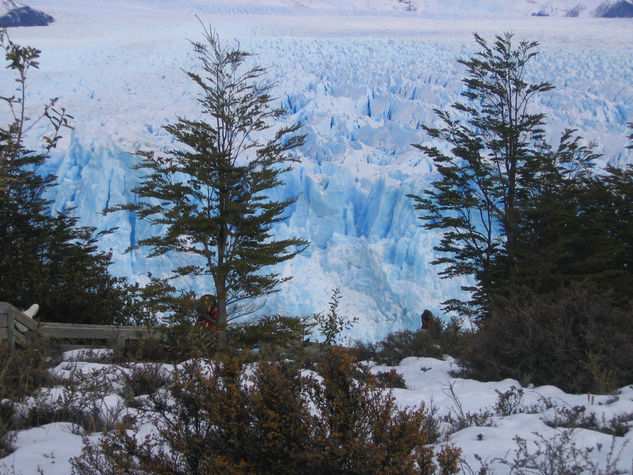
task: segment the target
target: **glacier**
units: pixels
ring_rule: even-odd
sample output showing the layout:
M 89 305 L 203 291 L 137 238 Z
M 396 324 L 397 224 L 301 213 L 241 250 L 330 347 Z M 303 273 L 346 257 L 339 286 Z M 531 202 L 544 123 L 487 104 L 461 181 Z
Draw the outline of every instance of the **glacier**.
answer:
M 340 314 L 360 320 L 348 333 L 348 337 L 373 341 L 396 329 L 419 329 L 419 315 L 426 307 L 440 315 L 440 302 L 459 294 L 464 281 L 439 279 L 432 262 L 439 235 L 422 230 L 408 193 L 422 193 L 434 179 L 432 162 L 410 145 L 427 140 L 419 126 L 436 124 L 433 108 L 445 108 L 458 99 L 463 71 L 455 59 L 474 53 L 473 31 L 491 39 L 497 34 L 512 30 L 517 39 L 539 40 L 540 52 L 528 74 L 536 81 L 549 80 L 557 89 L 540 97 L 534 107 L 547 114 L 550 139 L 554 144 L 565 128 L 576 128 L 587 141 L 595 141 L 605 163 L 627 164 L 633 157 L 627 150 L 627 123 L 633 122 L 633 31 L 630 19 L 531 17 L 537 7 L 561 12 L 567 1 L 545 3 L 471 0 L 464 2 L 419 2 L 416 12 L 407 12 L 398 0 L 350 0 L 305 2 L 285 0 L 245 0 L 228 4 L 198 0 L 33 0 L 29 5 L 54 16 L 57 21 L 46 28 L 19 28 L 10 30 L 12 40 L 42 49 L 40 69 L 31 73 L 28 102 L 34 111 L 50 97 L 57 97 L 74 119 L 74 129 L 66 134 L 43 171 L 56 173 L 60 182 L 51 195 L 56 210 L 73 209 L 84 225 L 119 229 L 101 240 L 101 247 L 113 253 L 112 273 L 142 282 L 148 272 L 164 276 L 183 255 L 148 259 L 144 250 L 124 251 L 140 237 L 159 232 L 129 213 L 101 214 L 105 206 L 134 201 L 132 190 L 140 177 L 130 169 L 136 149 L 162 150 L 175 144 L 162 127 L 179 116 L 198 117 L 195 86 L 182 71 L 198 67 L 189 42 L 201 38 L 201 22 L 214 26 L 223 41 L 238 41 L 242 49 L 254 53 L 253 61 L 267 68 L 279 104 L 287 109 L 286 123 L 301 123 L 308 140 L 300 152 L 301 161 L 287 176 L 278 196 L 298 198 L 276 230 L 279 236 L 298 235 L 312 242 L 308 250 L 276 270 L 295 277 L 261 302 L 260 314 L 306 315 L 326 309 L 333 288 L 341 289 Z M 186 279 L 181 284 L 202 293 L 213 290 L 204 280 Z M 45 124 L 37 123 L 30 132 L 34 139 L 45 132 Z M 4 95 L 10 73 L 1 71 Z

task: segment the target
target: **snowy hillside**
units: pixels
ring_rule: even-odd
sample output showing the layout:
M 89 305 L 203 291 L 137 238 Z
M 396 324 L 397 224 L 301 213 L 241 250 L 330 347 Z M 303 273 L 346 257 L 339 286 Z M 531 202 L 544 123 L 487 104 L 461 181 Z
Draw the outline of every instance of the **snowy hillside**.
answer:
M 135 199 L 130 192 L 139 178 L 129 168 L 137 148 L 165 149 L 172 140 L 160 127 L 179 116 L 196 117 L 195 87 L 182 71 L 197 68 L 188 39 L 199 40 L 202 29 L 195 16 L 215 27 L 224 41 L 238 40 L 243 49 L 256 53 L 256 62 L 268 67 L 279 103 L 288 109 L 287 122 L 301 122 L 308 141 L 301 151 L 302 161 L 289 176 L 282 194 L 299 198 L 277 233 L 306 237 L 311 243 L 310 249 L 280 270 L 295 278 L 265 302 L 263 312 L 299 315 L 324 310 L 332 288 L 342 289 L 341 313 L 361 319 L 352 332 L 354 337 L 376 339 L 397 328 L 417 328 L 422 309 L 438 310 L 440 302 L 458 293 L 460 282 L 440 281 L 430 263 L 438 236 L 420 230 L 408 193 L 420 193 L 434 177 L 430 161 L 409 145 L 426 139 L 418 125 L 435 123 L 432 109 L 445 107 L 458 98 L 463 73 L 454 59 L 473 52 L 473 31 L 492 39 L 493 34 L 513 31 L 518 39 L 539 40 L 541 55 L 534 61 L 533 78 L 551 81 L 557 88 L 541 98 L 540 108 L 548 115 L 552 137 L 557 137 L 565 127 L 577 128 L 586 139 L 596 141 L 606 160 L 629 161 L 632 155 L 625 153 L 627 123 L 633 121 L 633 20 L 561 17 L 572 3 L 585 5 L 583 12 L 594 11 L 601 2 L 470 0 L 456 2 L 414 1 L 417 11 L 407 12 L 406 3 L 395 0 L 245 0 L 222 3 L 198 0 L 33 0 L 28 5 L 51 14 L 57 21 L 46 28 L 19 28 L 10 30 L 12 40 L 42 49 L 40 70 L 31 75 L 29 102 L 33 107 L 56 95 L 74 118 L 74 127 L 50 160 L 50 169 L 60 177 L 54 197 L 56 209 L 75 207 L 83 224 L 120 229 L 103 240 L 102 247 L 113 250 L 114 273 L 141 280 L 148 271 L 160 276 L 174 265 L 168 260 L 148 260 L 142 250 L 124 255 L 124 249 L 141 237 L 157 231 L 125 214 L 101 216 L 103 207 Z M 184 284 L 202 292 L 213 291 L 206 282 L 188 281 Z M 542 9 L 560 17 L 532 17 Z M 8 72 L 1 70 L 0 79 L 5 86 Z M 32 133 L 43 133 L 42 123 Z

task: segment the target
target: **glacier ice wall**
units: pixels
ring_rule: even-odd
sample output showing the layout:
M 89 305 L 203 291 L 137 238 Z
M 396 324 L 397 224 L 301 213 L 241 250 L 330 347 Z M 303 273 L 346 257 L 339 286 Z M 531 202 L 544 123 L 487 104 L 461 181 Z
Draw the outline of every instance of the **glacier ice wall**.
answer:
M 277 270 L 295 278 L 263 301 L 261 312 L 304 315 L 325 309 L 333 287 L 342 290 L 341 314 L 359 319 L 350 336 L 374 340 L 397 328 L 418 328 L 420 312 L 426 307 L 438 312 L 441 301 L 459 294 L 460 281 L 439 280 L 431 263 L 439 236 L 422 230 L 407 193 L 421 193 L 434 178 L 431 162 L 409 144 L 427 140 L 419 125 L 436 123 L 432 108 L 444 108 L 457 99 L 462 71 L 454 60 L 474 51 L 469 32 L 444 36 L 440 33 L 353 31 L 318 35 L 281 22 L 273 25 L 244 20 L 214 19 L 214 25 L 225 40 L 236 38 L 243 49 L 255 53 L 254 61 L 268 67 L 279 103 L 288 110 L 287 123 L 301 123 L 308 140 L 300 152 L 302 160 L 288 176 L 279 196 L 297 196 L 297 202 L 289 209 L 287 219 L 276 228 L 278 235 L 301 235 L 312 243 L 306 252 Z M 32 105 L 56 95 L 75 117 L 75 127 L 49 161 L 48 170 L 58 174 L 59 186 L 52 192 L 56 210 L 73 208 L 84 224 L 103 229 L 117 226 L 118 232 L 104 237 L 101 246 L 113 250 L 113 273 L 140 280 L 148 272 L 163 276 L 182 256 L 147 259 L 143 251 L 123 252 L 140 237 L 159 232 L 128 213 L 101 215 L 103 207 L 136 199 L 131 192 L 139 177 L 129 169 L 138 148 L 162 149 L 174 145 L 161 126 L 179 116 L 197 117 L 196 89 L 181 71 L 196 69 L 196 61 L 185 38 L 200 38 L 200 26 L 193 21 L 173 23 L 167 19 L 147 24 L 144 33 L 130 25 L 114 26 L 110 32 L 86 30 L 58 13 L 59 23 L 46 32 L 38 31 L 21 43 L 34 44 L 43 50 L 41 70 L 33 76 L 30 98 Z M 633 56 L 630 37 L 619 46 L 559 40 L 559 30 L 535 38 L 543 43 L 531 74 L 535 80 L 550 80 L 558 89 L 542 97 L 536 107 L 547 114 L 553 141 L 565 127 L 577 128 L 589 140 L 596 140 L 606 159 L 625 163 L 632 157 L 624 151 L 627 122 L 633 121 Z M 182 284 L 203 292 L 212 290 L 207 281 L 188 279 Z M 43 132 L 43 124 L 38 124 L 33 134 Z

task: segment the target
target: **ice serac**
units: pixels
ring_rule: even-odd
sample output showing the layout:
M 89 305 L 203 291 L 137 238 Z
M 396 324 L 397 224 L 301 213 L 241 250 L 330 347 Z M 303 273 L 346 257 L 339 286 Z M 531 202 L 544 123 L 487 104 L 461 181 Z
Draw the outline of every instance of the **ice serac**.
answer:
M 420 301 L 439 302 L 441 295 L 433 293 L 433 274 L 426 261 L 429 236 L 417 227 L 413 210 L 405 193 L 418 190 L 413 180 L 408 184 L 387 177 L 374 180 L 358 180 L 344 167 L 332 164 L 316 172 L 309 163 L 298 167 L 287 176 L 286 186 L 278 190 L 279 198 L 297 196 L 297 201 L 288 211 L 287 219 L 274 230 L 279 237 L 295 235 L 307 238 L 312 244 L 305 253 L 276 270 L 285 275 L 293 275 L 294 279 L 282 287 L 279 293 L 268 297 L 261 312 L 294 315 L 308 315 L 326 308 L 332 289 L 339 288 L 342 292 L 341 311 L 350 318 L 359 317 L 361 325 L 353 334 L 358 337 L 378 338 L 391 329 L 414 327 Z M 138 239 L 161 231 L 137 219 L 133 213 L 119 212 L 105 215 L 95 212 L 117 203 L 134 202 L 135 197 L 131 190 L 138 182 L 138 176 L 128 168 L 134 159 L 133 155 L 111 144 L 100 147 L 87 146 L 76 137 L 65 154 L 53 156 L 48 170 L 62 177 L 55 192 L 56 210 L 74 209 L 82 218 L 82 223 L 101 229 L 118 228 L 113 234 L 104 236 L 101 243 L 103 248 L 112 250 L 114 263 L 111 270 L 116 274 L 142 280 L 148 272 L 158 276 L 167 275 L 170 269 L 185 262 L 187 256 L 169 255 L 159 259 L 147 259 L 143 249 L 125 253 L 126 248 L 135 244 Z M 183 283 L 201 293 L 211 291 L 210 283 L 202 279 L 189 279 Z M 427 280 L 429 289 L 418 289 Z

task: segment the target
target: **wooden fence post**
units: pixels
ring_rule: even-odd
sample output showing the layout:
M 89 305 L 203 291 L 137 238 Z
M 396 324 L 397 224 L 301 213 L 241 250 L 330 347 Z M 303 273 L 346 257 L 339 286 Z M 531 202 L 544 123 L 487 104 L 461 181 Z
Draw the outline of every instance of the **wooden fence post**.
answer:
M 4 345 L 8 345 L 7 338 L 8 314 L 8 307 L 4 303 L 0 302 L 0 344 Z
M 14 335 L 15 329 L 14 314 L 9 307 L 7 314 L 7 343 L 10 351 L 15 348 L 15 337 Z

